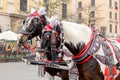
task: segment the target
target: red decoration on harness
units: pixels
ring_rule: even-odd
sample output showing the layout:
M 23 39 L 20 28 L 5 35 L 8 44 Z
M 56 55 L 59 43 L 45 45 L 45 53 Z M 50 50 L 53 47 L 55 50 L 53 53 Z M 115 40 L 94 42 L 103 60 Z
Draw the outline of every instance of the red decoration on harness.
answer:
M 93 31 L 90 39 L 90 40 L 85 47 L 84 47 L 82 51 L 77 54 L 79 55 L 73 56 L 73 59 L 77 59 L 82 57 L 87 51 L 89 49 L 93 39 L 95 36 Z M 87 62 L 88 61 L 93 57 L 91 56 L 88 57 L 84 60 L 82 62 L 78 62 L 78 64 L 82 64 Z
M 31 51 L 34 52 L 36 50 L 34 50 L 36 47 L 31 48 L 29 44 L 27 43 L 25 43 L 24 46 L 25 47 Z
M 78 53 L 78 55 L 72 57 L 75 59 L 79 58 L 86 53 L 90 46 L 94 37 L 94 33 L 92 31 L 92 34 L 90 40 L 87 44 L 83 49 L 82 51 Z
M 114 80 L 114 78 L 110 78 L 110 80 Z
M 79 62 L 76 64 L 81 64 L 85 63 L 90 60 L 93 56 L 89 56 L 89 57 L 84 60 L 85 61 Z
M 110 76 L 110 72 L 108 67 L 107 65 L 104 71 L 104 75 L 106 76 Z
M 114 71 L 112 71 L 115 76 L 117 73 L 117 71 L 116 66 L 113 66 L 112 70 Z
M 120 38 L 117 38 L 116 41 L 120 43 Z
M 111 52 L 108 54 L 113 55 L 113 53 Z
M 104 41 L 108 40 L 106 39 L 108 38 L 104 38 Z
M 52 31 L 53 28 L 52 27 L 49 23 L 47 26 L 46 25 L 44 29 L 50 31 Z
M 109 47 L 111 46 L 106 46 L 107 49 L 111 48 Z
M 108 75 L 105 80 L 110 80 L 110 77 Z
M 34 13 L 29 15 L 29 17 L 32 17 L 39 16 L 38 12 L 36 10 Z
M 34 16 L 39 16 L 38 12 L 36 11 L 31 15 Z
M 108 76 L 107 76 L 105 80 L 114 80 L 114 78 L 112 78 Z
M 44 22 L 45 21 L 44 18 L 41 18 L 41 21 Z

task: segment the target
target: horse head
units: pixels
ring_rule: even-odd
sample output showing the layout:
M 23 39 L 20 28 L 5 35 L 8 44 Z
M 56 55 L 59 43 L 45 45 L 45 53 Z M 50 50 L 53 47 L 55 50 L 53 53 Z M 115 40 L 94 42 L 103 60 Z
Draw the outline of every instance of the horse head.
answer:
M 41 48 L 45 49 L 45 52 L 47 55 L 48 60 L 56 60 L 59 52 L 59 50 L 61 43 L 61 36 L 60 38 L 61 30 L 59 23 L 58 25 L 57 17 L 52 17 L 50 23 L 51 24 L 46 25 L 43 30 L 42 35 L 42 36 L 41 40 L 42 38 L 41 43 Z M 56 55 L 51 55 L 54 54 Z
M 22 28 L 19 32 L 21 35 L 19 39 L 19 42 L 20 44 L 25 42 L 26 41 L 31 39 L 36 36 L 40 36 L 41 37 L 42 28 L 43 26 L 41 20 L 40 22 L 40 18 L 35 16 L 36 17 L 32 16 L 34 17 L 26 17 L 28 18 L 24 20 L 23 23 L 23 27 Z
M 20 33 L 18 37 L 19 41 L 18 39 L 19 44 L 24 44 L 26 41 L 31 39 L 37 36 L 39 36 L 41 39 L 41 35 L 43 27 L 47 24 L 46 20 L 45 19 L 45 14 L 44 16 L 45 12 L 45 8 L 40 9 L 39 11 L 35 11 L 33 12 L 32 10 L 32 14 L 30 14 L 25 20 L 24 18 L 23 25 L 22 29 L 18 32 Z

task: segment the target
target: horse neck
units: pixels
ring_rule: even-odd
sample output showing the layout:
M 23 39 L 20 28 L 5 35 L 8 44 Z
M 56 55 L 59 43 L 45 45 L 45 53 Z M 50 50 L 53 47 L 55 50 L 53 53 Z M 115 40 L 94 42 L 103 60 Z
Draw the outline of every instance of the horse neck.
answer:
M 83 25 L 71 22 L 62 21 L 61 23 L 63 24 L 63 28 L 64 32 L 65 40 L 76 44 L 80 42 L 85 42 L 86 45 L 89 41 L 91 36 L 92 31 L 91 30 L 88 26 Z
M 43 29 L 41 25 L 37 26 L 37 27 L 34 32 L 34 33 L 31 34 L 32 38 L 39 36 L 39 38 L 41 38 L 42 32 Z

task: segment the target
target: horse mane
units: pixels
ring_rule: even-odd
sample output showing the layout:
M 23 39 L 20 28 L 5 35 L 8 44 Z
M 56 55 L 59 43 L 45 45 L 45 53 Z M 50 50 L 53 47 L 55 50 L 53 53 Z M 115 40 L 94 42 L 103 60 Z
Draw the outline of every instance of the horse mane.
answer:
M 83 42 L 79 42 L 79 43 L 75 45 L 71 42 L 65 42 L 65 46 L 69 49 L 70 52 L 74 54 L 74 56 L 78 54 L 85 46 L 85 43 Z

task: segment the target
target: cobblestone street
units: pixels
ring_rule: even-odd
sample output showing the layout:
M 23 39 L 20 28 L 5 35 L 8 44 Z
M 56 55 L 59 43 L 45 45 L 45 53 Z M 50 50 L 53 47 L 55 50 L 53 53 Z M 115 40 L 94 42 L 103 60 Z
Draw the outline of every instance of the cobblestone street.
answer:
M 0 63 L 0 80 L 48 80 L 49 76 L 50 75 L 46 75 L 46 78 L 44 79 L 40 79 L 42 78 L 38 77 L 38 72 L 37 74 L 38 70 L 37 72 L 38 66 L 30 65 L 25 64 L 27 63 L 21 62 L 10 62 L 8 63 Z M 55 77 L 56 80 L 62 80 L 58 77 Z

